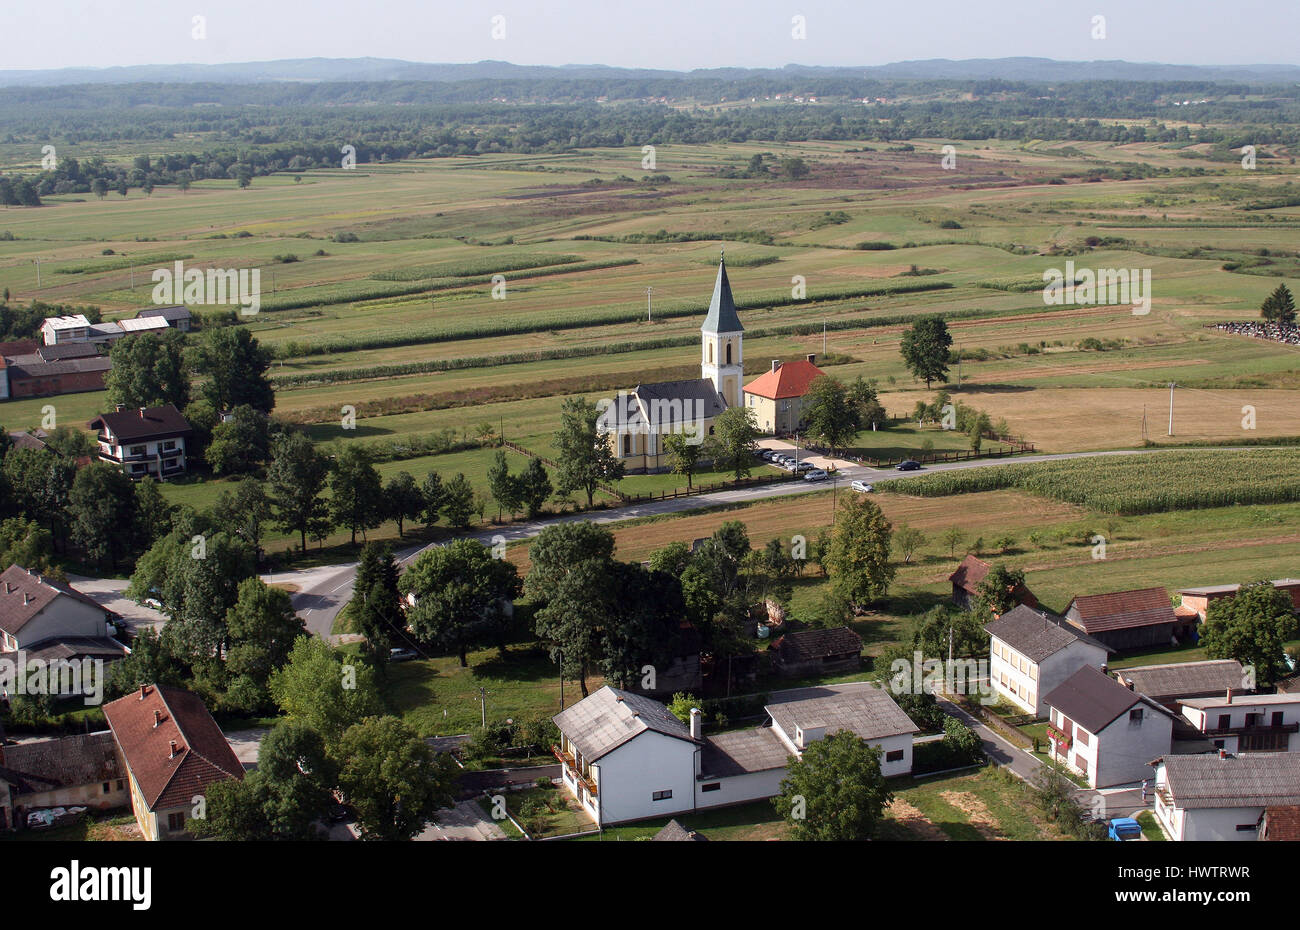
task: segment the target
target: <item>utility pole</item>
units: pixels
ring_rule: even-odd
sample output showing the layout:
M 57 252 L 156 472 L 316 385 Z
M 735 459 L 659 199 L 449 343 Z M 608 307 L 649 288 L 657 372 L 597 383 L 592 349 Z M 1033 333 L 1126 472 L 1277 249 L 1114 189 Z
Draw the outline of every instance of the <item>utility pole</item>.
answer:
M 479 686 L 478 691 L 480 692 L 482 729 L 486 730 L 486 696 L 488 692 L 486 688 L 482 686 Z
M 41 289 L 40 268 L 41 259 L 39 257 L 34 259 L 34 262 L 36 266 L 37 280 L 37 288 Z
M 1148 438 L 1146 405 L 1144 405 L 1143 412 L 1141 430 L 1141 437 L 1144 443 Z
M 652 295 L 653 287 L 646 287 L 647 299 L 647 323 L 652 321 L 651 313 L 652 305 Z
M 1168 435 L 1172 437 L 1174 433 L 1174 390 L 1176 386 L 1175 382 L 1169 382 L 1170 395 L 1169 418 Z
M 823 350 L 822 355 L 824 360 L 827 353 L 827 327 L 826 321 L 824 318 L 823 323 Z

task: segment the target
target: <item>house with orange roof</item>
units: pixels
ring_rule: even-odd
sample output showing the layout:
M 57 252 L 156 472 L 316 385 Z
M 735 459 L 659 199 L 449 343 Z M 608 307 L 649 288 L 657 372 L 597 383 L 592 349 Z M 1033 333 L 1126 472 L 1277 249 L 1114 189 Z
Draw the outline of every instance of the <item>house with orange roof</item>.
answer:
M 760 430 L 773 435 L 791 434 L 804 427 L 804 400 L 813 381 L 825 373 L 815 365 L 815 355 L 809 354 L 805 360 L 783 362 L 773 359 L 771 369 L 744 387 L 744 405 L 754 412 L 756 422 Z
M 102 707 L 125 766 L 133 811 L 146 840 L 188 839 L 187 820 L 203 812 L 206 787 L 221 781 L 243 778 L 245 769 L 201 699 L 189 690 L 143 684 L 139 689 Z

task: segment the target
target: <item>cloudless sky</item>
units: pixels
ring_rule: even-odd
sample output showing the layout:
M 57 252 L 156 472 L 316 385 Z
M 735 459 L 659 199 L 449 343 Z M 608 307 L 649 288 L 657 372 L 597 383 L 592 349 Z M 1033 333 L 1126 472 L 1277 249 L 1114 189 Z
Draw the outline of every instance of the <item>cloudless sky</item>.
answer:
M 464 62 L 492 59 L 522 64 L 600 64 L 680 70 L 713 67 L 777 67 L 790 63 L 813 65 L 871 65 L 911 59 L 1027 56 L 1065 60 L 1115 59 L 1183 64 L 1300 63 L 1300 4 L 1292 0 L 905 0 L 487 0 L 294 0 L 0 0 L 1 69 L 40 69 L 191 62 L 210 63 L 317 57 L 382 57 L 427 62 Z M 1092 39 L 1093 16 L 1105 15 L 1106 39 Z M 206 17 L 206 39 L 192 38 L 193 16 Z M 492 38 L 492 17 L 505 16 L 505 39 Z M 805 17 L 806 39 L 792 38 L 792 18 Z

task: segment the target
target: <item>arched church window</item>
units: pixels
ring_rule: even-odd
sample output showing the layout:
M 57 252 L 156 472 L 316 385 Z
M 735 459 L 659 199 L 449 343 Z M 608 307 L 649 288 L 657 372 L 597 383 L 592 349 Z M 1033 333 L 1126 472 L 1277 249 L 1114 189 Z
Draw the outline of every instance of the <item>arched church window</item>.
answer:
M 726 345 L 726 364 L 729 365 L 732 363 L 732 345 L 729 340 Z
M 709 364 L 714 364 L 714 348 L 711 342 L 708 347 L 708 356 Z

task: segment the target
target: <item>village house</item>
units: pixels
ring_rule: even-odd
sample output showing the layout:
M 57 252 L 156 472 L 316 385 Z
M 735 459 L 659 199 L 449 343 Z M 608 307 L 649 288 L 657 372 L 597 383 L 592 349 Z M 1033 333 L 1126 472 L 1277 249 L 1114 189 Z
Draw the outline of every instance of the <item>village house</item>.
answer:
M 184 474 L 187 468 L 186 443 L 193 429 L 174 405 L 168 404 L 160 407 L 129 409 L 119 404 L 115 412 L 102 414 L 88 422 L 88 427 L 98 431 L 99 459 L 121 466 L 129 477 L 136 478 L 148 475 L 161 478 Z
M 1294 824 L 1295 809 L 1300 806 L 1300 753 L 1272 753 L 1237 755 L 1222 752 L 1161 757 L 1155 760 L 1155 817 L 1169 838 L 1176 841 L 1249 841 L 1288 838 L 1283 832 Z
M 243 778 L 244 768 L 198 695 L 183 689 L 146 685 L 102 708 L 126 768 L 133 812 L 146 840 L 190 838 L 185 826 L 207 786 L 220 781 Z
M 746 407 L 753 411 L 758 428 L 765 433 L 777 435 L 790 435 L 804 428 L 805 399 L 814 380 L 825 373 L 815 365 L 815 355 L 810 354 L 803 360 L 784 362 L 773 360 L 771 369 L 744 387 L 744 402 Z
M 167 325 L 181 332 L 190 332 L 192 325 L 192 315 L 188 307 L 184 305 L 172 305 L 168 306 L 154 307 L 142 309 L 136 315 L 136 319 L 162 318 Z
M 1140 782 L 1150 776 L 1150 759 L 1170 753 L 1173 737 L 1174 715 L 1154 701 L 1123 686 L 1093 666 L 1084 666 L 1044 696 L 1048 711 L 1048 733 L 1050 756 L 1084 778 L 1090 788 L 1103 788 Z
M 1189 588 L 1180 591 L 1181 606 L 1191 612 L 1195 612 L 1201 622 L 1205 621 L 1210 604 L 1222 599 L 1234 596 L 1240 588 L 1240 584 L 1224 584 L 1219 585 Z M 1300 612 L 1300 579 L 1277 579 L 1271 582 L 1275 587 L 1288 593 L 1296 610 Z
M 1116 680 L 1130 689 L 1141 693 L 1163 705 L 1175 713 L 1181 713 L 1178 703 L 1184 699 L 1221 695 L 1230 689 L 1243 694 L 1253 692 L 1254 687 L 1240 662 L 1230 659 L 1129 667 L 1115 671 Z
M 628 473 L 665 471 L 669 466 L 669 457 L 664 447 L 664 438 L 674 433 L 682 433 L 693 442 L 701 442 L 714 433 L 714 421 L 723 410 L 742 403 L 743 351 L 743 328 L 737 314 L 724 262 L 720 262 L 710 305 L 701 329 L 701 377 L 697 379 L 641 384 L 617 398 L 602 412 L 597 425 Z
M 1229 688 L 1215 697 L 1186 698 L 1180 701 L 1182 715 L 1205 737 L 1212 740 L 1214 748 L 1233 754 L 1300 751 L 1300 694 L 1240 694 Z
M 106 730 L 54 739 L 42 739 L 7 745 L 0 744 L 0 830 L 18 830 L 27 827 L 27 814 L 55 808 L 79 806 L 97 810 L 109 810 L 128 806 L 130 802 L 124 767 L 119 759 L 112 733 Z
M 991 565 L 968 553 L 958 567 L 949 577 L 952 588 L 952 600 L 955 605 L 967 610 L 973 609 L 977 600 L 979 587 L 991 569 Z M 1017 603 L 1033 608 L 1039 607 L 1038 598 L 1021 582 L 1009 591 Z
M 860 636 L 846 626 L 830 629 L 813 629 L 783 634 L 767 647 L 772 652 L 773 671 L 787 677 L 799 677 L 849 673 L 860 670 L 863 641 Z
M 1166 590 L 1160 586 L 1143 589 L 1074 597 L 1064 615 L 1066 620 L 1116 652 L 1159 646 L 1175 645 L 1184 637 L 1194 632 L 1197 622 L 1194 616 L 1177 617 Z
M 985 626 L 990 636 L 990 679 L 995 693 L 1034 716 L 1043 717 L 1048 713 L 1044 696 L 1084 666 L 1104 668 L 1109 650 L 1106 646 L 1067 624 L 1062 618 L 1021 604 Z
M 107 372 L 113 368 L 110 357 L 93 352 L 74 356 L 47 358 L 44 352 L 0 359 L 0 379 L 5 383 L 4 396 L 9 398 L 40 397 L 101 390 L 105 387 Z
M 64 659 L 71 661 L 89 657 L 109 661 L 123 657 L 127 650 L 112 637 L 115 615 L 72 587 L 15 564 L 0 572 L 0 658 L 16 662 L 20 651 L 26 662 Z
M 911 772 L 913 735 L 919 730 L 884 689 L 858 684 L 799 689 L 776 697 L 765 709 L 770 721 L 764 726 L 704 736 L 701 710 L 693 708 L 689 726 L 676 718 L 660 701 L 606 686 L 554 717 L 561 737 L 554 751 L 562 766 L 562 782 L 597 824 L 606 825 L 759 800 L 777 795 L 791 757 L 797 758 L 814 741 L 846 729 L 882 750 L 881 770 L 887 777 Z

